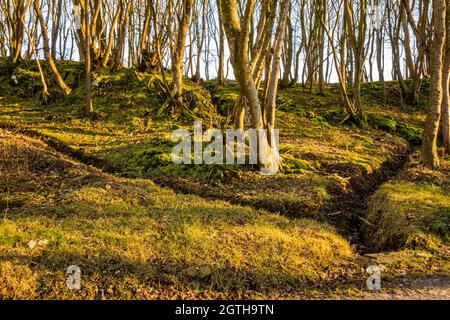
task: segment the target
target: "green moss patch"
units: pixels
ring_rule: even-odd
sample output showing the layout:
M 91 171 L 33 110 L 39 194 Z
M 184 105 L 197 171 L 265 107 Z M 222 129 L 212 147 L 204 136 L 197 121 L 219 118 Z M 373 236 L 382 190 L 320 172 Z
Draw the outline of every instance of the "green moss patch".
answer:
M 374 225 L 367 227 L 367 240 L 373 248 L 379 250 L 391 248 L 402 248 L 423 249 L 438 252 L 445 252 L 448 248 L 450 237 L 450 182 L 448 174 L 448 160 L 443 165 L 442 172 L 433 172 L 422 169 L 416 164 L 409 167 L 395 180 L 385 184 L 375 193 L 370 202 L 370 207 L 367 218 Z
M 121 179 L 106 175 L 97 170 L 66 159 L 38 141 L 9 134 L 2 134 L 1 142 L 11 157 L 21 153 L 16 165 L 17 175 L 6 177 L 2 170 L 1 181 L 9 190 L 7 194 L 2 193 L 0 199 L 12 202 L 21 199 L 21 207 L 9 207 L 0 223 L 0 298 L 96 299 L 102 291 L 106 298 L 148 299 L 153 298 L 175 298 L 180 293 L 192 298 L 247 297 L 264 297 L 276 292 L 293 294 L 305 283 L 331 283 L 344 275 L 351 276 L 358 270 L 351 262 L 355 255 L 353 248 L 328 225 L 304 219 L 290 219 L 277 215 L 220 201 L 208 201 L 195 196 L 180 195 L 143 180 Z M 74 263 L 82 269 L 82 290 L 75 293 L 65 287 L 66 268 Z M 29 164 L 40 163 L 47 158 L 52 160 L 45 168 L 37 169 Z M 3 154 L 0 164 L 5 165 L 7 158 Z M 33 240 L 38 244 L 31 248 L 28 243 Z M 19 184 L 13 181 L 19 178 L 25 179 Z

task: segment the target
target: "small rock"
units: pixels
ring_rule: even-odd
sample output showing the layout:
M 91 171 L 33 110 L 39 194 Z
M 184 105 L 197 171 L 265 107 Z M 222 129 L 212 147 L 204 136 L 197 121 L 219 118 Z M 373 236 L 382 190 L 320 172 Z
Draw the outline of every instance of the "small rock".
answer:
M 211 274 L 211 270 L 210 267 L 206 266 L 202 266 L 204 267 L 200 267 L 198 271 L 198 276 L 201 278 L 205 278 Z
M 49 240 L 45 239 L 41 240 L 40 239 L 37 243 L 37 245 L 42 246 L 44 246 L 48 244 L 49 242 Z
M 192 266 L 185 269 L 185 274 L 190 277 L 194 278 L 194 277 L 203 279 L 207 277 L 212 273 L 210 267 L 208 266 L 196 267 L 198 266 Z
M 33 249 L 36 245 L 36 241 L 32 240 L 28 242 L 27 245 L 29 249 Z
M 98 291 L 98 295 L 97 299 L 100 300 L 104 300 L 105 298 L 105 296 L 104 289 L 99 289 Z
M 198 268 L 193 266 L 191 267 L 190 267 L 186 269 L 185 270 L 186 275 L 190 277 L 194 277 L 197 276 Z

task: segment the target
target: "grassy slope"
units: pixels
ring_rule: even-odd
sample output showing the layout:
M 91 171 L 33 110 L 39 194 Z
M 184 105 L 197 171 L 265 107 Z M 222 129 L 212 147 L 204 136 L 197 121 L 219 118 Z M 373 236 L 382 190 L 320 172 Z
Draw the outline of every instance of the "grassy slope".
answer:
M 1 193 L 0 202 L 5 215 L 0 224 L 0 298 L 96 298 L 100 288 L 105 290 L 106 298 L 245 297 L 263 297 L 301 294 L 302 285 L 309 283 L 325 285 L 346 277 L 352 277 L 361 270 L 352 261 L 356 255 L 351 246 L 329 226 L 309 220 L 299 219 L 292 220 L 276 215 L 219 201 L 206 201 L 195 196 L 179 195 L 143 180 L 121 179 L 102 173 L 96 169 L 71 161 L 39 141 L 3 131 L 0 142 L 2 152 L 0 181 L 7 192 Z M 65 269 L 72 264 L 80 265 L 83 275 L 83 291 L 74 293 L 65 288 Z M 38 245 L 31 250 L 27 245 L 32 240 L 49 240 L 48 244 Z
M 317 217 L 342 194 L 350 193 L 350 177 L 362 177 L 382 169 L 382 164 L 405 150 L 406 142 L 399 135 L 417 143 L 424 114 L 419 110 L 399 110 L 396 106 L 379 107 L 379 87 L 374 86 L 365 90 L 370 124 L 380 129 L 361 129 L 338 125 L 344 117 L 338 106 L 338 94 L 335 87 L 330 87 L 325 96 L 309 93 L 300 87 L 285 89 L 280 92 L 277 119 L 281 133 L 281 152 L 285 162 L 283 173 L 274 177 L 263 177 L 249 168 L 218 166 L 183 167 L 171 165 L 168 155 L 171 149 L 170 133 L 173 129 L 192 125 L 169 117 L 162 107 L 164 100 L 151 76 L 126 70 L 112 74 L 107 70 L 97 70 L 94 103 L 98 119 L 94 122 L 82 119 L 83 87 L 76 88 L 72 97 L 43 107 L 36 98 L 26 96 L 38 86 L 37 73 L 30 66 L 19 70 L 20 87 L 11 87 L 7 78 L 0 82 L 0 122 L 55 138 L 73 148 L 113 164 L 116 170 L 129 176 L 148 177 L 191 193 L 226 199 L 299 217 Z M 271 296 L 278 290 L 286 294 L 300 281 L 307 279 L 318 285 L 340 274 L 344 277 L 354 273 L 355 267 L 347 259 L 355 258 L 349 245 L 328 226 L 309 220 L 293 220 L 221 202 L 210 202 L 191 196 L 181 196 L 155 186 L 145 181 L 130 181 L 103 175 L 96 171 L 95 175 L 107 177 L 108 182 L 83 186 L 68 208 L 69 213 L 83 217 L 82 223 L 70 224 L 57 236 L 74 239 L 78 236 L 77 229 L 86 229 L 80 249 L 75 250 L 92 277 L 85 297 L 94 297 L 97 289 L 107 288 L 110 283 L 117 288 L 109 297 L 124 297 L 135 292 L 133 297 L 166 297 L 180 293 L 194 295 L 207 291 L 213 296 Z M 22 245 L 31 239 L 40 236 L 39 232 L 26 236 L 23 230 L 38 230 L 47 224 L 50 229 L 55 227 L 46 212 L 58 211 L 63 204 L 56 201 L 37 215 L 30 216 L 41 205 L 31 206 L 33 191 L 27 193 L 15 192 L 9 201 L 18 205 L 7 214 L 21 218 L 4 220 L 3 224 L 8 230 L 0 239 L 11 233 L 17 241 L 5 241 L 13 252 L 2 259 L 4 273 L 12 278 L 6 288 L 16 288 L 17 277 L 8 272 L 14 266 L 33 276 L 36 285 L 27 293 L 16 293 L 25 298 L 30 292 L 40 296 L 67 297 L 68 292 L 55 292 L 43 285 L 42 279 L 58 282 L 59 290 L 64 290 L 61 280 L 68 260 L 63 260 L 64 254 L 47 255 L 46 250 L 36 256 Z M 375 259 L 385 266 L 384 272 L 393 276 L 408 274 L 446 274 L 448 259 L 440 254 L 431 258 L 427 250 L 415 249 L 356 259 L 352 261 L 364 265 Z M 207 103 L 209 93 L 195 85 L 187 86 L 198 98 L 192 109 L 205 123 L 221 127 L 225 119 L 213 113 Z M 133 233 L 136 227 L 144 225 L 150 234 L 160 232 L 160 223 L 172 230 L 183 229 L 169 241 L 180 245 L 168 249 L 169 244 L 160 239 L 155 252 L 146 246 L 145 237 Z M 112 239 L 116 239 L 110 249 L 113 262 L 117 252 L 126 256 L 117 263 L 126 271 L 112 274 L 106 271 L 109 261 L 99 256 L 96 240 L 105 246 Z M 231 84 L 213 96 L 221 111 L 228 109 L 237 95 L 235 85 Z M 203 265 L 209 267 L 212 275 L 189 286 L 186 268 Z M 287 244 L 285 253 L 273 249 L 260 255 L 279 262 L 267 267 L 255 252 L 273 241 Z M 139 250 L 150 256 L 157 252 L 167 261 L 168 271 L 159 260 L 152 266 L 132 262 L 140 257 Z M 73 87 L 80 71 L 72 63 L 59 66 Z M 342 249 L 331 255 L 320 256 L 315 262 L 309 246 L 318 241 L 318 252 L 328 252 L 321 245 Z M 195 239 L 191 254 L 207 252 L 205 260 L 186 257 L 189 236 Z M 230 261 L 228 250 L 235 238 L 242 258 Z M 168 221 L 160 221 L 161 216 L 146 215 L 155 206 L 160 211 L 167 210 Z M 236 214 L 240 216 L 252 215 L 240 230 L 236 227 Z M 141 204 L 138 193 L 159 201 Z M 247 252 L 241 253 L 249 245 L 254 252 L 246 265 Z M 105 217 L 99 226 L 91 212 Z M 48 185 L 43 185 L 40 192 L 53 194 Z M 154 294 L 147 290 L 138 291 L 150 283 Z M 282 271 L 295 265 L 301 270 Z M 212 234 L 228 241 L 207 238 Z M 35 198 L 46 204 L 39 192 Z M 94 267 L 87 266 L 91 255 Z M 240 236 L 248 233 L 252 235 L 245 239 Z M 110 205 L 102 203 L 111 197 Z M 291 247 L 304 249 L 292 252 Z M 223 278 L 228 269 L 232 274 Z M 120 236 L 111 234 L 117 229 Z M 129 280 L 131 285 L 124 289 Z
M 149 83 L 151 76 L 127 70 L 112 74 L 100 69 L 96 74 L 97 85 L 94 95 L 94 104 L 99 119 L 94 123 L 80 118 L 83 101 L 83 87 L 78 88 L 72 97 L 47 107 L 36 107 L 36 101 L 25 100 L 19 95 L 5 97 L 0 118 L 3 123 L 8 123 L 53 137 L 89 155 L 93 155 L 121 167 L 120 171 L 143 177 L 150 177 L 160 182 L 185 191 L 211 197 L 218 197 L 244 204 L 249 204 L 293 216 L 308 216 L 317 217 L 332 200 L 337 189 L 341 193 L 347 192 L 350 177 L 360 177 L 379 170 L 382 164 L 405 151 L 407 144 L 403 139 L 380 130 L 350 128 L 339 125 L 342 115 L 338 113 L 337 90 L 331 87 L 325 98 L 305 91 L 300 87 L 284 90 L 281 94 L 277 119 L 281 143 L 281 154 L 284 160 L 283 172 L 275 177 L 264 177 L 250 168 L 236 168 L 232 166 L 176 166 L 171 163 L 170 154 L 173 144 L 170 140 L 172 130 L 181 127 L 191 128 L 192 124 L 175 121 L 160 113 L 160 108 L 164 101 L 159 95 L 157 85 Z M 223 91 L 212 96 L 219 104 L 219 110 L 229 109 L 237 96 L 237 88 L 232 84 Z M 208 125 L 212 124 L 216 127 L 224 127 L 225 118 L 210 112 L 199 116 Z M 208 93 L 194 84 L 187 87 L 198 94 L 199 101 L 208 100 Z M 29 81 L 30 71 L 19 68 L 19 81 Z M 62 70 L 69 68 L 68 83 L 74 81 L 74 66 L 61 65 Z M 5 90 L 8 94 L 12 88 L 8 86 Z
M 419 257 L 425 259 L 424 263 L 432 272 L 440 268 L 439 273 L 450 275 L 450 164 L 449 160 L 443 160 L 441 171 L 433 171 L 427 170 L 420 166 L 420 153 L 418 152 L 412 156 L 410 164 L 404 168 L 396 178 L 381 186 L 371 198 L 367 218 L 372 224 L 365 229 L 366 239 L 373 250 L 400 249 L 395 257 L 391 254 L 382 255 L 380 261 L 391 263 L 393 258 L 397 259 L 396 263 L 400 272 L 406 268 L 420 274 L 421 270 L 414 270 L 415 259 Z

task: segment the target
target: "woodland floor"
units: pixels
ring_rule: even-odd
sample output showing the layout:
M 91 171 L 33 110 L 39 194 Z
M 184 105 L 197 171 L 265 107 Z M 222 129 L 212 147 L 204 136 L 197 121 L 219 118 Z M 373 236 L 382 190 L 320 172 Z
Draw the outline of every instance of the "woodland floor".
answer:
M 278 101 L 277 126 L 280 130 L 281 154 L 284 160 L 282 173 L 271 177 L 263 176 L 250 166 L 175 166 L 170 159 L 172 129 L 191 128 L 194 119 L 219 128 L 227 128 L 227 113 L 239 94 L 233 82 L 217 92 L 211 82 L 202 87 L 188 82 L 191 121 L 167 109 L 157 85 L 158 77 L 129 70 L 114 72 L 99 69 L 95 73 L 94 105 L 96 121 L 85 120 L 81 115 L 83 101 L 82 84 L 66 99 L 55 97 L 51 104 L 43 105 L 36 94 L 39 80 L 34 66 L 25 66 L 17 71 L 19 85 L 14 87 L 6 77 L 0 81 L 1 172 L 0 209 L 4 217 L 0 224 L 0 298 L 104 298 L 108 299 L 125 298 L 141 299 L 156 298 L 362 298 L 450 298 L 450 194 L 450 159 L 443 159 L 443 170 L 432 172 L 420 167 L 418 150 L 425 106 L 399 106 L 396 84 L 388 83 L 388 104 L 382 107 L 380 84 L 365 84 L 363 93 L 370 127 L 361 128 L 340 124 L 346 116 L 340 111 L 337 87 L 331 86 L 321 95 L 300 86 L 280 90 Z M 365 268 L 372 263 L 380 265 L 382 272 L 382 292 L 372 293 L 365 288 Z M 83 275 L 83 290 L 74 293 L 65 287 L 65 269 L 72 264 L 80 265 Z M 72 88 L 80 81 L 81 67 L 76 64 L 60 64 L 67 82 Z M 31 249 L 27 246 L 31 240 L 45 240 Z

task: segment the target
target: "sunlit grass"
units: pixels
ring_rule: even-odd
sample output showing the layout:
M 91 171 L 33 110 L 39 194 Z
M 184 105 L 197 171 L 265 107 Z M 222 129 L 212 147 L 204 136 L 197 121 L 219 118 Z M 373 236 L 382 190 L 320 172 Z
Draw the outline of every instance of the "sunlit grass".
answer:
M 307 281 L 318 282 L 331 281 L 353 269 L 351 262 L 355 255 L 354 249 L 328 225 L 304 219 L 292 220 L 278 215 L 217 201 L 206 201 L 195 196 L 179 195 L 144 180 L 118 179 L 58 158 L 41 144 L 28 139 L 20 140 L 11 135 L 7 135 L 10 146 L 15 145 L 25 155 L 39 154 L 30 161 L 32 167 L 51 162 L 52 166 L 36 175 L 34 169 L 22 182 L 35 190 L 22 198 L 19 185 L 10 185 L 9 201 L 14 202 L 16 196 L 21 198 L 21 205 L 8 210 L 0 225 L 0 281 L 0 292 L 3 298 L 95 298 L 99 290 L 114 287 L 106 295 L 110 298 L 136 297 L 137 292 L 149 294 L 161 285 L 187 287 L 218 294 L 243 294 L 246 290 L 263 292 L 298 287 Z M 66 267 L 73 264 L 80 266 L 83 273 L 83 289 L 75 295 L 64 284 Z M 47 244 L 28 248 L 27 244 L 31 241 L 48 240 Z M 189 268 L 201 268 L 202 274 L 192 275 Z M 126 284 L 129 278 L 133 279 L 132 284 Z

